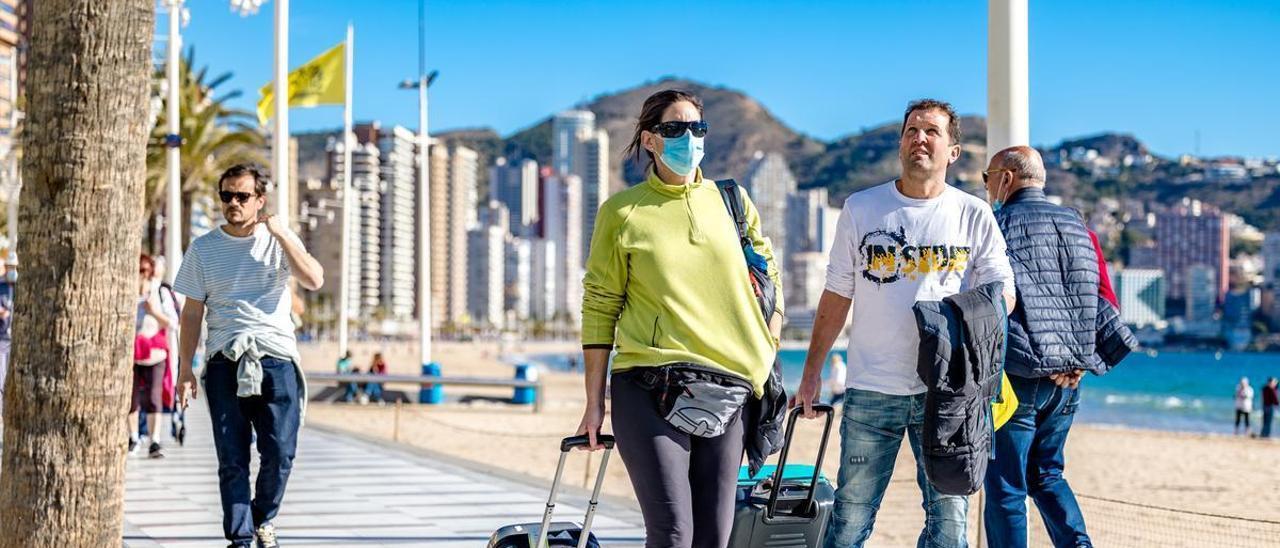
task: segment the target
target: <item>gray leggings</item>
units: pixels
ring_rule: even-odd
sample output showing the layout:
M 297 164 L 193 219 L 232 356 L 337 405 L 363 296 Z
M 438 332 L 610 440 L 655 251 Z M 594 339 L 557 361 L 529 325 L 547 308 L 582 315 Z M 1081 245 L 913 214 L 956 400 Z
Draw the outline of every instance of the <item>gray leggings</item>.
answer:
M 650 392 L 638 384 L 625 372 L 612 377 L 612 426 L 619 452 L 626 466 L 644 517 L 647 548 L 726 548 L 734 517 L 736 482 L 744 452 L 744 427 L 740 412 L 723 435 L 713 438 L 691 436 L 674 428 L 659 414 Z

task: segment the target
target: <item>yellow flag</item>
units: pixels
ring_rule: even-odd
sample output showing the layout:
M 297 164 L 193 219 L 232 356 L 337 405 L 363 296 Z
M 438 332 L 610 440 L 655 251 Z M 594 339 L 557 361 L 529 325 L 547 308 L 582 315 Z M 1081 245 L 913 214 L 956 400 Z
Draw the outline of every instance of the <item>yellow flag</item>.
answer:
M 340 105 L 345 103 L 345 42 L 334 47 L 289 73 L 288 80 L 289 99 L 287 104 L 291 107 L 311 107 L 319 105 Z M 261 98 L 257 106 L 257 112 L 260 123 L 265 125 L 268 119 L 274 115 L 274 94 L 273 83 L 268 83 L 260 89 Z

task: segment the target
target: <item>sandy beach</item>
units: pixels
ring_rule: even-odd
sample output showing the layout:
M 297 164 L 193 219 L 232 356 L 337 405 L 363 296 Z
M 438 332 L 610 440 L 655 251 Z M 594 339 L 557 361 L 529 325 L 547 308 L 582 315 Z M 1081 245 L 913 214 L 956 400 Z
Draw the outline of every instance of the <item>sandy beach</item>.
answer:
M 1080 425 L 1074 428 L 1067 446 L 1068 466 L 1066 476 L 1079 496 L 1092 537 L 1098 546 L 1257 546 L 1280 542 L 1280 523 L 1280 509 L 1280 443 L 1233 437 Z M 316 403 L 309 408 L 308 424 L 388 440 L 510 473 L 527 475 L 532 482 L 548 483 L 556 465 L 558 439 L 573 433 L 581 417 L 584 400 L 581 374 L 543 371 L 545 407 L 540 414 L 530 408 L 482 401 L 463 404 L 390 406 Z M 889 489 L 879 515 L 870 546 L 913 546 L 923 521 L 912 456 L 905 442 Z M 446 375 L 512 376 L 512 366 L 501 362 L 497 343 L 447 343 L 436 343 L 436 354 Z M 393 373 L 418 373 L 416 344 L 355 343 L 352 347 L 354 363 L 364 369 L 375 348 L 383 352 Z M 818 447 L 820 422 L 805 422 L 798 431 L 792 462 L 812 462 Z M 337 345 L 312 343 L 301 348 L 307 370 L 332 372 Z M 610 464 L 604 492 L 618 498 L 634 500 L 625 467 L 616 454 Z M 573 351 L 576 343 L 507 344 L 505 351 L 531 354 Z M 588 456 L 579 455 L 567 465 L 566 481 L 585 486 Z M 839 462 L 838 427 L 834 427 L 823 472 L 834 481 Z M 465 395 L 510 396 L 510 389 L 446 388 L 449 398 Z M 979 496 L 971 497 L 970 541 L 977 542 Z M 1049 545 L 1031 504 L 1033 545 Z M 390 385 L 389 390 L 405 390 L 416 402 L 416 388 Z M 599 454 L 590 457 L 593 473 Z

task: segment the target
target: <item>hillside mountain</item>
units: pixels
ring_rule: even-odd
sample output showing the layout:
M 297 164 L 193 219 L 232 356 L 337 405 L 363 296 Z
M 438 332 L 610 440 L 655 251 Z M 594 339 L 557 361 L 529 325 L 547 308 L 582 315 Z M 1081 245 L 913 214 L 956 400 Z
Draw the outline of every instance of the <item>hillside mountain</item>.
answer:
M 623 154 L 633 135 L 636 118 L 646 97 L 664 89 L 683 89 L 700 97 L 704 104 L 704 117 L 711 125 L 708 141 L 708 153 L 702 165 L 705 173 L 712 178 L 743 177 L 754 153 L 760 151 L 781 153 L 794 165 L 798 160 L 821 154 L 826 149 L 822 142 L 803 135 L 783 124 L 760 103 L 740 92 L 722 87 L 713 87 L 692 81 L 668 78 L 611 94 L 602 95 L 576 108 L 592 111 L 596 117 L 596 125 L 608 131 L 611 153 L 611 180 L 616 190 L 641 179 L 647 160 L 636 161 L 632 158 L 623 158 Z M 507 141 L 516 145 L 511 152 L 522 152 L 542 163 L 549 162 L 551 154 L 551 116 L 511 137 Z
M 703 165 L 704 172 L 711 178 L 743 178 L 753 156 L 758 151 L 780 153 L 786 158 L 801 188 L 828 187 L 833 199 L 888 180 L 898 174 L 897 148 L 900 123 L 890 123 L 827 143 L 799 133 L 778 120 L 763 105 L 741 92 L 727 88 L 710 86 L 693 81 L 668 78 L 611 94 L 602 95 L 575 107 L 594 112 L 598 126 L 608 130 L 614 160 L 611 171 L 616 190 L 643 177 L 645 162 L 623 157 L 623 153 L 633 134 L 635 121 L 645 98 L 660 90 L 673 88 L 688 90 L 704 101 L 704 118 L 712 124 L 708 140 L 708 153 Z M 985 155 L 985 120 L 979 117 L 962 117 L 963 152 L 961 160 L 952 172 L 958 179 L 974 184 L 979 181 Z M 551 116 L 507 139 L 507 153 L 547 163 L 551 157 Z
M 1128 134 L 1103 133 L 1096 135 L 1074 139 L 1064 141 L 1055 148 L 1069 151 L 1076 148 L 1093 149 L 1101 156 L 1113 159 L 1120 159 L 1127 155 L 1140 156 L 1150 154 L 1146 146 L 1133 136 Z
M 826 143 L 792 129 L 772 115 L 766 107 L 742 92 L 689 80 L 668 78 L 612 93 L 603 94 L 574 107 L 594 112 L 597 126 L 609 132 L 611 193 L 642 179 L 646 161 L 623 157 L 644 99 L 661 89 L 680 88 L 698 95 L 704 101 L 704 116 L 711 126 L 703 169 L 710 178 L 743 177 L 756 151 L 780 153 L 786 159 L 801 188 L 827 187 L 834 206 L 850 193 L 888 180 L 900 174 L 897 152 L 901 112 L 886 112 L 885 123 Z M 1070 140 L 1040 150 L 1048 162 L 1048 177 L 1053 193 L 1086 210 L 1101 197 L 1125 197 L 1149 203 L 1171 203 L 1188 196 L 1227 208 L 1263 229 L 1280 229 L 1280 177 L 1273 175 L 1242 185 L 1174 183 L 1198 168 L 1151 155 L 1145 145 L 1131 134 L 1104 133 Z M 443 131 L 432 136 L 449 145 L 464 145 L 479 153 L 479 196 L 487 196 L 488 168 L 497 156 L 534 159 L 546 166 L 552 157 L 551 113 L 545 118 L 505 138 L 486 128 Z M 967 190 L 978 192 L 985 163 L 986 122 L 981 116 L 961 116 L 962 158 L 949 172 L 949 179 Z M 325 140 L 335 131 L 299 135 L 300 174 L 323 177 Z M 1098 162 L 1058 162 L 1078 149 L 1094 150 Z M 1146 162 L 1130 166 L 1125 159 L 1146 158 Z
M 841 199 L 851 193 L 893 179 L 902 173 L 897 152 L 902 123 L 893 122 L 857 134 L 842 138 L 827 145 L 822 153 L 799 159 L 791 165 L 802 188 L 827 187 L 833 199 Z M 985 153 L 986 126 L 984 118 L 973 116 L 961 116 L 961 159 L 948 170 L 952 180 L 962 182 L 971 189 L 977 188 L 981 180 L 980 172 L 985 168 Z

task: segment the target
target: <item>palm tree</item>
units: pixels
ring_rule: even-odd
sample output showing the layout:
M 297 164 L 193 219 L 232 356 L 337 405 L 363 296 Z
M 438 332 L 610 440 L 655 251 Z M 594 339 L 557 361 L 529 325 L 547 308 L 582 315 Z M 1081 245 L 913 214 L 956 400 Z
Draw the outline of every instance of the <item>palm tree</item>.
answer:
M 179 64 L 180 100 L 180 134 L 183 144 L 179 147 L 182 203 L 181 226 L 183 243 L 190 241 L 190 210 L 196 198 L 215 195 L 216 178 L 227 168 L 235 164 L 248 162 L 265 163 L 265 140 L 258 128 L 255 115 L 248 111 L 230 108 L 227 103 L 241 95 L 239 89 L 219 96 L 217 88 L 232 78 L 232 73 L 224 73 L 210 80 L 208 66 L 194 73 L 195 59 L 194 48 L 189 48 Z M 164 208 L 167 181 L 165 138 L 168 126 L 166 110 L 161 109 L 148 143 L 147 160 L 146 214 L 149 219 Z M 164 88 L 165 76 L 163 68 L 156 71 L 157 90 Z
M 126 440 L 125 412 L 129 396 L 134 308 L 138 293 L 137 268 L 147 136 L 147 91 L 155 17 L 155 0 L 43 0 L 33 14 L 26 89 L 28 105 L 23 138 L 23 191 L 19 247 L 25 270 L 14 308 L 12 357 L 5 392 L 3 462 L 0 466 L 0 548 L 35 546 L 120 546 L 122 535 Z

